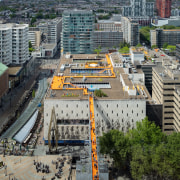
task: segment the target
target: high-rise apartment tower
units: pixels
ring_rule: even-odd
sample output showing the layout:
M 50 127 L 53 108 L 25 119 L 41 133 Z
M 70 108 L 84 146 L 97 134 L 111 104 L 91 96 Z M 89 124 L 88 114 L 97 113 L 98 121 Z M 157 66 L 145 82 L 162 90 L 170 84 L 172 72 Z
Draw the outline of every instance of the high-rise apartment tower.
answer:
M 157 15 L 163 18 L 169 18 L 171 15 L 171 2 L 173 1 L 169 0 L 156 0 L 156 3 Z
M 28 30 L 29 28 L 27 24 L 0 24 L 0 62 L 1 62 L 6 65 L 11 64 L 21 64 L 28 60 L 29 55 L 28 34 Z
M 73 54 L 88 54 L 92 52 L 92 33 L 94 29 L 94 16 L 92 11 L 76 10 L 65 10 L 63 14 L 62 30 L 61 39 L 61 48 L 63 53 L 69 52 Z

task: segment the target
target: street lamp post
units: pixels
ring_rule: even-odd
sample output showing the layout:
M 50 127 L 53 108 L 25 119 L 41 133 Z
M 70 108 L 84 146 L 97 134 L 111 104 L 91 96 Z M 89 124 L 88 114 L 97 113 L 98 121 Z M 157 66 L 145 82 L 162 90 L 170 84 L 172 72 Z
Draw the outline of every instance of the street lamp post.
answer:
M 7 175 L 7 165 L 4 166 L 5 170 L 4 171 L 6 177 Z

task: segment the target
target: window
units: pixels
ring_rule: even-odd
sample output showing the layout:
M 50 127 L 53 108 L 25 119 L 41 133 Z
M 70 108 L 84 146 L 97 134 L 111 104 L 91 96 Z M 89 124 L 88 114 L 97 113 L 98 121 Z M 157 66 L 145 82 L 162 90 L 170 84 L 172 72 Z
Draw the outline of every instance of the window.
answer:
M 108 109 L 108 105 L 107 103 L 107 107 Z
M 48 116 L 48 113 L 46 113 L 46 116 Z
M 143 114 L 143 109 L 142 112 Z
M 61 112 L 63 115 L 63 110 Z
M 132 121 L 133 122 L 134 122 L 133 118 Z
M 87 103 L 87 107 L 88 109 L 88 105 Z
M 102 113 L 103 115 L 103 110 Z
M 137 106 L 138 108 L 138 103 Z
M 78 109 L 78 104 L 76 106 Z
M 128 109 L 128 105 L 127 103 L 127 107 Z
M 172 123 L 164 123 L 164 125 L 175 125 Z
M 58 108 L 58 104 L 56 104 L 56 108 Z
M 58 116 L 58 113 L 55 115 Z
M 86 116 L 88 117 L 88 112 Z
M 133 114 L 133 109 L 132 112 Z
M 98 109 L 98 105 L 97 103 L 97 107 Z
M 68 108 L 68 104 L 66 104 L 67 109 Z
M 123 118 L 122 121 L 123 123 Z
M 122 113 L 123 115 L 123 111 L 122 109 Z
M 73 111 L 70 112 L 73 114 Z
M 128 118 L 128 114 L 127 112 L 127 116 Z
M 117 107 L 118 109 L 118 105 L 117 103 Z
M 137 116 L 138 118 L 138 114 L 137 112 Z
M 97 112 L 97 116 L 98 118 L 98 114 Z
M 112 113 L 113 115 L 113 110 Z
M 108 114 L 107 112 L 107 116 L 108 118 Z
M 83 115 L 83 110 L 81 112 Z
M 68 113 L 65 115 L 68 116 Z
M 117 112 L 117 116 L 118 118 L 118 114 Z
M 76 115 L 78 118 L 78 113 Z

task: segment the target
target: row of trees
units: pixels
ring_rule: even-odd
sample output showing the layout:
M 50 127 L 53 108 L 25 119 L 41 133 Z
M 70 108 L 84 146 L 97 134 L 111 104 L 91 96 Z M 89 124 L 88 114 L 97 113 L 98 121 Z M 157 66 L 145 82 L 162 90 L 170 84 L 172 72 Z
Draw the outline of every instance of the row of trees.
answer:
M 128 53 L 129 53 L 129 50 L 130 44 L 124 41 L 125 42 L 120 43 L 119 48 L 120 48 L 119 51 L 121 53 L 125 53 L 123 54 Z M 98 46 L 98 48 L 94 49 L 94 52 L 97 53 L 98 57 L 101 51 L 102 51 L 101 46 Z M 116 49 L 118 47 L 114 46 L 113 45 L 113 49 Z M 137 47 L 142 46 L 141 44 L 138 44 Z M 110 49 L 109 47 L 108 49 Z
M 114 161 L 115 166 L 119 169 L 129 169 L 131 173 L 132 178 L 135 179 L 140 180 L 146 177 L 147 179 L 170 180 L 176 180 L 180 179 L 180 133 L 174 133 L 168 136 L 161 132 L 161 129 L 154 124 L 148 121 L 148 118 L 146 118 L 141 122 L 137 122 L 136 129 L 129 130 L 126 134 L 120 131 L 116 130 L 112 130 L 107 133 L 105 133 L 99 138 L 100 146 L 100 152 L 103 154 L 108 154 Z

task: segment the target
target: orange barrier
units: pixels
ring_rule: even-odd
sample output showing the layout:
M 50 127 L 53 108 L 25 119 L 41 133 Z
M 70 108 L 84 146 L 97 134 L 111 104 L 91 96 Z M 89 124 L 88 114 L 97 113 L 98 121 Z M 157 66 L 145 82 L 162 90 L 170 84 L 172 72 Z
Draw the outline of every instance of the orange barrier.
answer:
M 99 180 L 98 162 L 97 151 L 97 142 L 95 129 L 95 125 L 94 110 L 94 106 L 93 95 L 92 92 L 89 96 L 89 100 L 90 114 L 90 120 L 91 136 L 91 150 L 92 166 L 92 179 L 95 180 Z

